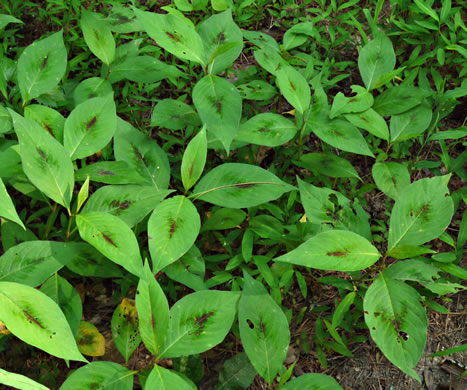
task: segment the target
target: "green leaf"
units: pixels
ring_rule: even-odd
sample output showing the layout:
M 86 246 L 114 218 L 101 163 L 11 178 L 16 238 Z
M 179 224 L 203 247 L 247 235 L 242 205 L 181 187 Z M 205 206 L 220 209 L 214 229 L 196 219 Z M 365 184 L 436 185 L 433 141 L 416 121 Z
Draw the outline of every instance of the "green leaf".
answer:
M 134 300 L 126 298 L 124 298 L 114 311 L 111 322 L 112 337 L 116 347 L 125 359 L 125 363 L 127 366 L 129 358 L 138 347 L 141 342 L 141 337 L 139 333 L 138 322 L 138 315 Z
M 26 228 L 18 215 L 14 205 L 10 196 L 9 195 L 1 177 L 0 178 L 0 216 L 16 223 L 21 226 L 25 231 Z
M 378 188 L 388 196 L 396 200 L 398 199 L 403 189 L 410 185 L 410 175 L 406 166 L 402 164 L 394 162 L 385 162 L 381 163 L 375 163 L 372 168 L 372 175 Z
M 9 282 L 0 282 L 0 319 L 14 335 L 26 343 L 43 350 L 51 355 L 64 359 L 86 362 L 86 360 L 79 351 L 69 325 L 64 315 L 57 304 L 53 300 L 43 293 L 31 287 L 19 283 Z
M 168 189 L 170 178 L 170 165 L 166 154 L 156 141 L 136 129 L 128 123 L 119 119 L 117 125 L 117 131 L 114 138 L 114 153 L 117 160 L 128 163 L 136 173 L 145 178 L 147 182 L 154 186 L 160 191 Z
M 104 79 L 99 77 L 92 77 L 82 81 L 75 89 L 73 92 L 73 99 L 75 106 L 76 106 L 92 98 L 100 97 L 103 98 L 113 93 L 112 87 L 108 79 Z M 113 72 L 110 76 L 114 76 Z
M 242 101 L 239 93 L 233 84 L 222 78 L 212 75 L 208 75 L 199 80 L 194 87 L 192 96 L 194 105 L 198 111 L 202 121 L 207 126 L 207 130 L 220 140 L 228 153 L 230 145 L 238 129 L 240 122 L 242 110 Z
M 8 133 L 13 129 L 12 120 L 8 111 L 3 105 L 0 105 L 0 134 L 3 134 Z M 1 71 L 0 73 L 0 78 L 1 76 Z
M 394 365 L 410 376 L 421 381 L 414 369 L 424 350 L 427 336 L 427 319 L 425 310 L 419 301 L 420 297 L 416 290 L 403 282 L 386 277 L 382 273 L 372 284 L 367 291 L 364 298 L 364 317 L 372 338 L 383 353 Z
M 397 85 L 385 91 L 376 97 L 373 108 L 376 112 L 383 116 L 390 116 L 400 114 L 409 110 L 410 109 L 415 107 L 421 103 L 425 97 L 427 97 L 432 94 L 427 90 L 410 85 Z
M 97 182 L 109 184 L 136 184 L 147 185 L 148 181 L 143 177 L 129 164 L 123 161 L 101 161 L 86 166 L 76 171 L 75 178 L 77 182 L 84 181 L 89 177 L 91 182 Z
M 54 300 L 58 305 L 64 314 L 71 329 L 73 334 L 76 334 L 81 320 L 83 310 L 80 296 L 70 283 L 64 278 L 55 273 L 52 277 L 47 280 L 41 287 L 39 290 Z
M 73 160 L 85 158 L 97 152 L 108 144 L 114 135 L 117 127 L 117 122 L 116 107 L 112 96 L 110 95 L 104 98 L 92 98 L 80 104 L 73 110 L 65 121 L 64 136 L 64 145 Z
M 446 196 L 449 192 L 447 184 L 451 175 L 430 178 L 425 178 L 406 186 L 399 196 L 393 208 L 390 220 L 390 224 L 388 242 L 388 253 L 402 245 L 421 245 L 437 237 L 446 229 L 450 222 L 454 212 L 452 199 Z
M 24 23 L 20 20 L 16 18 L 11 15 L 6 14 L 2 14 L 1 16 L 0 14 L 0 30 L 3 30 L 8 24 L 13 23 L 18 23 L 22 24 Z
M 240 126 L 239 130 L 235 137 L 235 140 L 264 146 L 274 147 L 282 145 L 289 141 L 296 135 L 298 130 L 295 124 L 290 120 L 281 115 L 272 113 L 261 113 L 251 118 Z
M 189 105 L 178 100 L 164 99 L 159 101 L 153 111 L 151 119 L 151 126 L 156 126 L 173 130 L 179 130 L 184 129 L 187 125 L 197 126 L 201 124 L 199 116 L 192 106 Z
M 241 95 L 242 99 L 254 100 L 258 100 L 265 101 L 273 98 L 277 93 L 276 88 L 272 85 L 262 80 L 253 80 L 243 84 L 238 85 L 237 88 Z
M 72 373 L 61 386 L 59 390 L 95 389 L 99 388 L 113 390 L 133 390 L 133 381 L 136 371 L 131 371 L 119 364 L 111 362 L 99 361 L 95 361 L 83 366 L 72 372 Z
M 300 162 L 294 161 L 294 164 L 307 169 L 315 173 L 332 177 L 342 177 L 340 178 L 354 177 L 359 179 L 359 176 L 355 169 L 349 161 L 332 153 L 309 153 L 302 155 Z
M 206 128 L 204 125 L 201 130 L 189 143 L 183 155 L 181 167 L 181 175 L 184 188 L 186 192 L 197 182 L 201 175 L 206 162 L 207 152 L 207 147 Z
M 127 224 L 117 217 L 109 214 L 98 212 L 89 212 L 87 213 L 82 213 L 76 216 L 76 222 L 81 238 L 93 246 L 106 257 L 124 268 L 135 275 L 141 276 L 143 268 L 138 243 L 134 234 Z
M 311 390 L 344 390 L 332 377 L 322 374 L 313 373 L 311 374 L 305 374 L 300 376 L 285 384 L 282 390 L 304 390 L 302 389 Z
M 344 317 L 346 313 L 348 313 L 350 307 L 353 303 L 355 299 L 356 295 L 356 293 L 354 292 L 350 292 L 345 296 L 336 308 L 333 314 L 332 319 L 332 328 L 336 328 L 341 324 Z
M 39 126 L 36 122 L 24 118 L 13 111 L 9 110 L 12 117 L 16 133 L 19 139 L 21 160 L 24 172 L 32 184 L 51 199 L 69 209 L 71 200 L 74 183 L 74 174 L 73 165 L 64 147 L 54 138 Z
M 427 129 L 431 122 L 432 116 L 432 108 L 423 104 L 408 111 L 401 114 L 392 116 L 390 122 L 391 142 L 398 142 L 416 137 L 422 134 Z
M 358 59 L 358 67 L 363 81 L 368 90 L 373 89 L 375 83 L 380 75 L 393 71 L 396 61 L 394 50 L 391 41 L 382 32 L 378 32 L 374 39 L 368 42 L 360 51 Z
M 86 201 L 88 199 L 89 191 L 89 176 L 88 176 L 83 184 L 80 189 L 77 199 L 77 205 L 76 212 L 77 214 L 80 210 L 82 206 Z
M 169 329 L 166 342 L 159 357 L 167 358 L 190 355 L 200 353 L 210 349 L 222 342 L 232 326 L 236 314 L 236 310 L 239 294 L 234 292 L 211 290 L 207 291 L 199 291 L 185 296 L 174 304 L 170 311 Z
M 387 141 L 389 140 L 389 130 L 386 122 L 382 116 L 371 108 L 363 112 L 356 113 L 350 114 L 346 114 L 345 117 L 348 121 L 354 125 L 367 131 L 374 135 Z
M 155 365 L 150 374 L 146 382 L 145 389 L 171 389 L 171 388 L 179 390 L 196 390 L 196 386 L 188 379 L 178 375 L 175 371 L 166 369 L 157 365 Z
M 332 119 L 335 117 L 343 114 L 363 112 L 369 109 L 373 104 L 374 100 L 372 95 L 364 88 L 355 84 L 350 87 L 355 94 L 355 96 L 347 97 L 340 91 L 334 98 L 330 113 L 330 118 Z
M 135 8 L 134 10 L 137 17 L 150 37 L 156 41 L 158 45 L 173 54 L 182 59 L 193 61 L 202 65 L 206 65 L 206 56 L 201 38 L 193 27 L 177 16 L 170 14 L 158 14 L 139 10 Z
M 285 98 L 298 112 L 302 113 L 310 106 L 311 96 L 310 88 L 307 81 L 302 74 L 290 66 L 287 66 L 277 70 L 276 75 L 276 82 L 280 91 Z
M 202 231 L 217 230 L 222 230 L 231 229 L 239 226 L 245 219 L 247 215 L 244 211 L 239 209 L 219 208 L 211 214 L 210 212 L 203 222 L 202 227 Z
M 141 338 L 147 348 L 156 358 L 165 341 L 168 332 L 169 314 L 169 308 L 167 300 L 163 291 L 146 263 L 144 267 L 144 272 L 145 278 L 141 278 L 138 284 L 137 292 L 135 300 L 138 313 L 139 327 Z
M 439 278 L 440 269 L 437 267 L 424 261 L 419 260 L 415 259 L 408 259 L 410 260 L 396 262 L 382 272 L 384 276 L 393 279 L 397 279 L 403 281 L 409 280 L 411 281 L 432 283 L 434 280 Z
M 252 383 L 256 375 L 255 369 L 251 364 L 247 356 L 244 352 L 242 352 L 237 354 L 230 359 L 226 360 L 220 373 L 219 374 L 219 381 L 213 390 L 230 390 L 247 389 Z
M 245 208 L 255 206 L 279 198 L 283 193 L 295 190 L 295 188 L 279 179 L 272 173 L 254 165 L 235 163 L 226 163 L 216 167 L 207 173 L 196 186 L 194 190 L 196 198 L 220 206 L 232 208 Z
M 196 291 L 207 289 L 204 279 L 205 271 L 205 263 L 200 251 L 194 244 L 188 252 L 177 261 L 164 268 L 164 273 L 171 279 L 183 284 Z
M 5 252 L 12 247 L 24 242 L 29 241 L 34 241 L 38 239 L 33 232 L 29 230 L 25 230 L 17 224 L 10 221 L 5 220 L 1 222 L 1 243 Z
M 244 349 L 249 359 L 256 370 L 270 385 L 281 368 L 286 357 L 290 339 L 290 335 L 288 323 L 285 315 L 280 307 L 274 301 L 260 282 L 256 281 L 248 274 L 244 272 L 244 285 L 239 304 L 239 311 L 238 315 L 240 335 Z
M 313 32 L 313 23 L 308 21 L 293 25 L 291 28 L 286 31 L 283 37 L 283 46 L 284 50 L 290 50 L 296 47 L 300 46 L 306 42 L 311 38 L 318 32 Z
M 39 383 L 32 380 L 25 376 L 19 374 L 13 373 L 0 369 L 0 384 L 17 389 L 24 390 L 49 390 L 48 388 Z M 10 16 L 8 15 L 0 15 L 1 16 Z
M 18 82 L 20 91 L 24 106 L 31 100 L 54 89 L 58 84 L 61 78 L 64 76 L 67 64 L 67 54 L 63 39 L 63 30 L 51 35 L 47 38 L 34 42 L 25 49 L 18 60 Z
M 24 117 L 35 121 L 43 128 L 56 138 L 59 142 L 63 143 L 63 138 L 65 118 L 57 111 L 49 107 L 35 104 L 29 105 L 24 109 Z
M 89 212 L 94 211 L 108 213 L 116 216 L 120 218 L 131 228 L 138 223 L 156 207 L 158 203 L 173 191 L 158 191 L 152 186 L 130 185 L 109 185 L 100 188 L 94 192 L 84 207 L 83 212 Z
M 356 271 L 367 268 L 375 263 L 381 256 L 377 249 L 366 239 L 355 233 L 348 231 L 331 230 L 317 234 L 295 249 L 282 256 L 276 258 L 273 260 L 283 262 L 306 266 L 312 268 L 345 272 Z
M 345 151 L 368 156 L 374 157 L 374 155 L 369 148 L 365 140 L 365 139 L 357 128 L 347 121 L 342 119 L 335 119 L 324 122 L 318 121 L 311 123 L 312 130 L 319 138 L 330 145 Z
M 400 245 L 395 248 L 387 252 L 387 255 L 393 257 L 397 259 L 404 259 L 411 258 L 425 254 L 429 254 L 436 253 L 436 251 L 434 251 L 429 248 L 410 245 Z
M 268 72 L 275 76 L 277 76 L 278 71 L 284 68 L 291 68 L 287 61 L 282 58 L 278 51 L 273 50 L 269 47 L 265 47 L 258 50 L 255 50 L 253 54 L 256 61 L 260 66 Z M 277 45 L 277 43 L 272 37 L 268 37 L 271 38 Z M 293 93 L 293 90 L 289 84 L 289 87 Z M 267 34 L 261 34 L 259 35 L 268 36 Z M 297 76 L 297 79 L 300 79 L 300 76 Z M 286 74 L 282 76 L 286 77 Z
M 154 210 L 148 222 L 149 248 L 153 264 L 153 272 L 159 271 L 165 267 L 178 259 L 189 250 L 194 243 L 199 233 L 201 224 L 199 215 L 195 207 L 188 198 L 181 196 L 175 196 L 160 203 Z
M 208 72 L 212 74 L 218 74 L 233 64 L 242 51 L 243 47 L 243 36 L 241 30 L 234 22 L 232 18 L 232 11 L 229 9 L 217 14 L 213 15 L 198 25 L 198 32 L 204 44 L 205 55 L 208 61 Z
M 440 21 L 438 15 L 431 7 L 431 6 L 432 5 L 428 6 L 421 0 L 414 0 L 415 3 L 418 8 L 424 13 L 428 15 L 432 18 L 439 23 Z
M 109 65 L 112 63 L 115 57 L 115 41 L 108 25 L 99 15 L 82 9 L 82 15 L 80 23 L 85 42 L 93 54 L 101 60 L 104 64 Z

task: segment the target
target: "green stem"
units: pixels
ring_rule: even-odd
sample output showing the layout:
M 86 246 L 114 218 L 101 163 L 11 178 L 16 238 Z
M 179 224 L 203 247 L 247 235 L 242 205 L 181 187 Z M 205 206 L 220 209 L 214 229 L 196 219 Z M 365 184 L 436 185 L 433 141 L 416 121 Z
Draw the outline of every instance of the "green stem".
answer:
M 46 226 L 42 239 L 45 240 L 47 239 L 50 232 L 50 230 L 56 219 L 57 215 L 57 203 L 55 203 L 52 207 L 52 212 L 49 216 L 47 221 Z

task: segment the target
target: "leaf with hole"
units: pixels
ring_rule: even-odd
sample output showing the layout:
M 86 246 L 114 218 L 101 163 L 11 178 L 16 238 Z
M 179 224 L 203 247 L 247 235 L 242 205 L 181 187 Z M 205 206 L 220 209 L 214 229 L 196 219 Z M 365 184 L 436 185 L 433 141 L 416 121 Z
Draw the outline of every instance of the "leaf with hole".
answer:
M 256 281 L 248 274 L 244 272 L 244 285 L 239 304 L 239 312 L 238 317 L 240 334 L 244 349 L 250 361 L 258 373 L 270 384 L 275 378 L 281 368 L 286 357 L 290 339 L 290 335 L 288 323 L 285 315 L 280 307 L 274 301 L 260 282 Z
M 188 198 L 181 196 L 175 196 L 160 203 L 154 210 L 148 222 L 149 248 L 153 264 L 153 272 L 159 271 L 165 267 L 178 259 L 189 250 L 194 243 L 199 233 L 201 224 L 199 215 L 195 207 Z
M 112 338 L 118 350 L 124 358 L 126 364 L 133 353 L 138 347 L 141 342 L 141 338 L 138 326 L 138 314 L 136 309 L 135 300 L 124 298 L 114 311 L 111 321 Z
M 381 256 L 377 249 L 366 239 L 356 233 L 348 231 L 330 230 L 316 235 L 306 241 L 295 249 L 281 256 L 274 259 L 274 261 L 284 262 L 324 270 L 331 270 L 345 272 L 356 271 L 367 268 L 375 263 Z
M 65 73 L 67 62 L 67 53 L 63 39 L 63 31 L 61 30 L 44 39 L 34 42 L 26 48 L 20 56 L 18 62 L 18 82 L 21 95 L 23 102 L 23 106 L 33 99 L 54 89 L 58 84 Z
M 426 343 L 427 331 L 427 318 L 425 308 L 419 303 L 420 297 L 416 290 L 405 283 L 380 274 L 367 290 L 364 299 L 364 317 L 372 338 L 383 353 L 394 365 L 410 376 L 421 382 L 414 368 L 422 355 Z
M 237 304 L 239 297 L 239 293 L 224 291 L 211 290 L 207 291 L 199 291 L 185 296 L 176 302 L 170 310 L 169 329 L 166 341 L 159 356 L 161 358 L 170 358 L 195 354 L 203 352 L 212 348 L 223 341 L 232 326 L 237 310 Z
M 119 218 L 110 214 L 99 212 L 89 212 L 85 213 L 81 213 L 76 216 L 76 222 L 81 238 L 93 246 L 107 258 L 120 265 L 131 273 L 138 276 L 142 276 L 142 261 L 137 240 L 133 232 L 128 225 Z
M 14 335 L 26 343 L 43 350 L 51 355 L 64 359 L 86 362 L 86 360 L 79 351 L 69 325 L 64 315 L 57 304 L 48 296 L 32 287 L 17 283 L 1 281 L 0 284 L 0 319 Z
M 277 199 L 283 194 L 296 188 L 284 182 L 272 173 L 257 166 L 247 164 L 235 163 L 226 163 L 216 167 L 207 173 L 195 187 L 193 196 L 200 199 L 213 204 L 225 207 L 234 208 L 242 208 L 251 207 Z

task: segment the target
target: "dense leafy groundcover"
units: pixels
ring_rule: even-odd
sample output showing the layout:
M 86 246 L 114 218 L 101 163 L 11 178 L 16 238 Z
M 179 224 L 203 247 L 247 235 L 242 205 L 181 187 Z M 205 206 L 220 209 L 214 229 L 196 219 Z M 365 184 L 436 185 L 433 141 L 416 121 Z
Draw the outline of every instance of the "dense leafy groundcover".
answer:
M 22 29 L 21 10 L 34 10 L 34 4 L 6 2 L 0 22 L 3 45 L 0 74 L 0 205 L 2 254 L 0 258 L 0 347 L 7 352 L 13 337 L 58 358 L 76 362 L 60 389 L 132 389 L 137 382 L 145 389 L 197 389 L 202 377 L 195 368 L 200 354 L 222 344 L 229 333 L 239 344 L 239 353 L 225 362 L 215 389 L 246 389 L 258 374 L 272 389 L 342 389 L 335 379 L 316 372 L 294 377 L 294 364 L 285 363 L 290 344 L 306 341 L 290 336 L 290 322 L 299 323 L 307 313 L 286 307 L 292 291 L 299 291 L 305 299 L 312 293 L 309 281 L 335 286 L 336 296 L 334 307 L 316 307 L 315 331 L 307 341 L 324 368 L 328 352 L 353 357 L 348 346 L 371 337 L 383 354 L 404 373 L 420 381 L 415 368 L 426 346 L 428 309 L 448 313 L 437 298 L 461 291 L 467 273 L 460 265 L 466 240 L 465 191 L 459 187 L 449 191 L 453 178 L 465 180 L 465 152 L 460 152 L 466 127 L 448 128 L 446 119 L 466 93 L 465 70 L 467 30 L 462 20 L 460 7 L 450 1 L 379 1 L 362 10 L 356 2 L 278 2 L 177 0 L 164 6 L 142 2 L 109 2 L 103 7 L 51 2 L 39 16 L 55 27 L 23 49 L 17 40 Z M 105 338 L 92 322 L 85 320 L 78 283 L 107 277 L 122 287 L 111 321 L 112 339 L 127 364 L 98 360 L 105 352 Z M 36 379 L 0 369 L 0 383 L 22 389 L 46 389 Z M 127 363 L 141 344 L 153 357 L 143 369 L 132 370 Z M 371 210 L 374 195 L 383 199 L 385 211 L 379 215 Z M 272 35 L 258 29 L 266 15 L 273 23 Z M 456 232 L 448 229 L 455 215 L 461 220 Z M 168 370 L 167 358 L 184 362 Z

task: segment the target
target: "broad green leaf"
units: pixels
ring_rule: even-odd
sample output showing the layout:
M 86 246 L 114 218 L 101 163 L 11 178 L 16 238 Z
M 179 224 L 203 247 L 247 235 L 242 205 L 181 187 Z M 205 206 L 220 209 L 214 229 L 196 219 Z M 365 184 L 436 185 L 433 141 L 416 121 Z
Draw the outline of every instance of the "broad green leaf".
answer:
M 20 218 L 16 210 L 11 198 L 8 193 L 2 179 L 0 178 L 0 216 L 16 223 L 21 226 L 25 230 L 27 230 Z
M 382 32 L 378 32 L 375 38 L 367 43 L 360 51 L 358 59 L 358 67 L 363 81 L 368 90 L 373 89 L 375 83 L 380 75 L 390 72 L 394 69 L 396 59 L 393 47 L 391 41 Z
M 374 102 L 373 109 L 382 116 L 388 116 L 400 114 L 409 110 L 410 109 L 415 107 L 421 103 L 425 97 L 429 96 L 431 93 L 427 90 L 410 85 L 397 85 L 385 91 L 376 97 Z
M 63 143 L 63 138 L 65 118 L 57 111 L 49 107 L 36 104 L 25 106 L 24 113 L 24 117 L 35 121 L 53 136 L 61 143 Z
M 181 167 L 181 175 L 184 188 L 186 192 L 197 182 L 201 175 L 206 162 L 207 152 L 207 147 L 206 128 L 204 125 L 201 130 L 189 143 L 183 155 Z
M 159 101 L 153 111 L 151 119 L 151 126 L 156 126 L 173 130 L 179 130 L 183 129 L 189 125 L 196 126 L 200 125 L 201 123 L 199 116 L 192 106 L 177 100 L 168 99 L 164 99 Z
M 217 230 L 222 230 L 231 229 L 239 226 L 245 219 L 247 215 L 244 211 L 240 209 L 219 208 L 211 213 L 212 212 L 207 213 L 207 218 L 204 219 L 202 226 L 202 231 Z
M 280 91 L 285 98 L 298 112 L 302 113 L 309 107 L 311 99 L 311 92 L 307 80 L 302 75 L 302 74 L 289 65 L 276 71 L 276 82 Z
M 274 147 L 282 145 L 291 140 L 296 135 L 298 130 L 295 124 L 290 120 L 281 115 L 272 113 L 264 113 L 256 115 L 241 125 L 238 132 L 235 137 L 236 140 L 249 143 Z
M 285 315 L 280 307 L 274 301 L 260 282 L 256 281 L 248 274 L 244 272 L 244 284 L 242 293 L 239 304 L 239 311 L 238 316 L 240 335 L 244 349 L 250 361 L 257 371 L 270 385 L 281 368 L 286 357 L 290 339 L 290 335 L 288 323 Z
M 65 266 L 78 275 L 89 277 L 114 278 L 122 278 L 125 274 L 123 270 L 105 257 L 92 246 L 84 242 L 75 242 L 67 244 L 70 245 L 73 252 Z
M 387 252 L 387 255 L 393 257 L 397 259 L 402 259 L 413 258 L 425 254 L 432 254 L 437 252 L 429 248 L 411 245 L 400 245 L 395 248 Z
M 410 184 L 410 175 L 406 166 L 395 162 L 380 162 L 374 164 L 372 168 L 372 176 L 378 188 L 388 196 L 396 200 L 398 199 L 402 190 Z
M 34 233 L 30 230 L 25 230 L 19 225 L 13 222 L 7 220 L 3 220 L 0 225 L 1 243 L 3 247 L 3 251 L 5 252 L 9 249 L 24 242 L 38 240 Z
M 308 21 L 296 24 L 295 24 L 289 29 L 285 33 L 283 37 L 283 46 L 284 50 L 290 50 L 303 44 L 316 34 L 319 36 L 319 32 L 313 30 L 313 23 Z
M 278 51 L 267 48 L 262 48 L 253 52 L 256 61 L 260 66 L 268 72 L 277 77 L 279 71 L 285 68 L 291 68 L 287 61 L 282 58 Z M 292 94 L 293 90 L 289 84 L 290 92 Z M 282 76 L 287 78 L 287 73 Z M 300 76 L 297 76 L 296 79 L 300 79 Z M 289 73 L 294 73 L 295 77 L 295 73 L 292 71 Z M 276 84 L 279 82 L 276 80 Z
M 138 347 L 141 342 L 141 337 L 139 333 L 138 322 L 138 315 L 134 300 L 126 298 L 124 298 L 114 311 L 111 322 L 112 338 L 119 352 L 121 353 L 125 360 L 125 364 L 128 364 L 129 359 L 133 353 Z
M 128 163 L 133 169 L 137 173 L 145 179 L 150 184 L 154 186 L 160 191 L 168 189 L 170 178 L 170 165 L 166 154 L 156 141 L 136 129 L 128 123 L 119 118 L 117 126 L 117 131 L 114 138 L 114 152 L 116 160 Z
M 138 372 L 134 371 L 131 371 L 119 364 L 105 361 L 95 361 L 83 366 L 72 372 L 60 388 L 60 390 L 86 390 L 95 389 L 118 390 L 132 390 L 134 375 Z
M 85 321 L 80 321 L 78 331 L 76 335 L 76 339 L 80 352 L 84 355 L 96 357 L 97 356 L 103 356 L 105 353 L 105 338 L 93 324 Z
M 415 379 L 420 380 L 414 368 L 419 360 L 425 348 L 427 333 L 427 322 L 426 311 L 419 301 L 420 297 L 416 290 L 405 283 L 385 276 L 381 274 L 368 289 L 364 298 L 364 317 L 372 338 L 379 348 L 390 361 L 401 370 Z
M 41 286 L 40 291 L 42 292 L 54 300 L 58 305 L 64 314 L 73 333 L 75 335 L 78 329 L 83 310 L 80 296 L 70 283 L 64 278 L 56 273 Z
M 80 159 L 87 157 L 97 152 L 108 144 L 114 135 L 117 127 L 117 122 L 116 107 L 112 95 L 102 98 L 92 98 L 78 105 L 70 114 L 65 121 L 64 136 L 64 145 L 73 160 Z
M 13 129 L 12 120 L 10 115 L 7 109 L 2 105 L 0 105 L 0 134 L 3 134 L 8 133 Z M 0 73 L 1 75 L 1 70 Z
M 21 163 L 20 150 L 19 144 L 16 142 L 11 140 L 6 142 L 2 145 L 0 145 L 0 165 L 2 168 L 0 171 L 0 177 L 5 178 L 10 178 L 10 185 L 12 178 L 17 178 L 24 174 Z
M 410 260 L 396 262 L 383 271 L 383 275 L 388 278 L 404 281 L 409 280 L 423 283 L 424 282 L 432 283 L 434 280 L 439 278 L 439 273 L 441 270 L 437 267 L 427 262 L 415 259 L 408 259 Z
M 256 375 L 256 370 L 251 364 L 247 356 L 244 352 L 242 352 L 235 355 L 230 359 L 225 361 L 222 370 L 219 374 L 219 381 L 213 390 L 230 390 L 247 389 L 252 383 Z
M 270 35 L 261 31 L 253 31 L 243 30 L 243 36 L 249 41 L 260 49 L 265 48 L 270 51 L 280 52 L 280 47 L 278 42 Z M 255 50 L 254 54 L 255 53 L 259 50 Z
M 65 73 L 67 62 L 67 54 L 63 39 L 63 31 L 61 30 L 44 39 L 34 42 L 25 49 L 18 60 L 18 82 L 20 91 L 24 106 L 31 100 L 54 89 L 58 84 Z
M 189 390 L 196 390 L 196 386 L 188 379 L 178 375 L 175 371 L 166 369 L 157 365 L 155 365 L 150 374 L 146 382 L 145 389 L 166 389 Z
M 81 238 L 89 243 L 105 256 L 135 275 L 141 276 L 143 268 L 138 243 L 134 234 L 127 224 L 117 217 L 110 214 L 98 212 L 90 212 L 86 213 L 82 213 L 76 216 L 76 222 Z
M 49 390 L 47 387 L 25 376 L 0 369 L 0 384 L 5 385 L 12 388 L 23 390 Z M 5 15 L 0 15 L 1 16 Z
M 3 30 L 8 24 L 13 23 L 18 23 L 22 24 L 24 23 L 20 20 L 16 18 L 11 15 L 6 14 L 2 14 L 1 16 L 0 14 L 0 30 Z
M 389 140 L 389 130 L 386 122 L 382 116 L 371 108 L 365 111 L 357 113 L 347 114 L 345 116 L 346 119 L 355 126 L 363 129 L 376 136 L 385 140 Z
M 139 331 L 145 346 L 156 358 L 165 341 L 168 330 L 169 316 L 169 308 L 167 300 L 163 291 L 146 263 L 144 267 L 144 272 L 145 278 L 141 278 L 138 284 L 137 293 L 135 298 L 139 324 Z
M 220 73 L 233 64 L 242 51 L 243 47 L 243 37 L 240 28 L 236 25 L 232 19 L 232 11 L 229 9 L 221 13 L 213 15 L 198 25 L 198 32 L 204 44 L 205 55 L 208 62 L 208 72 L 214 74 Z
M 188 252 L 177 261 L 164 268 L 164 272 L 169 278 L 187 286 L 188 287 L 196 291 L 208 289 L 204 281 L 205 271 L 205 263 L 200 251 L 194 244 Z
M 272 85 L 262 80 L 253 80 L 243 84 L 238 85 L 237 88 L 242 98 L 243 99 L 254 100 L 258 100 L 265 101 L 273 98 L 277 93 L 276 88 Z
M 317 234 L 295 249 L 273 260 L 276 261 L 289 263 L 306 266 L 312 268 L 345 272 L 356 271 L 367 268 L 375 263 L 381 256 L 377 249 L 366 239 L 355 233 L 348 231 L 331 230 Z
M 342 119 L 335 119 L 323 122 L 317 121 L 311 123 L 311 127 L 314 133 L 322 140 L 332 146 L 348 152 L 374 157 L 374 155 L 369 148 L 365 140 L 365 139 L 357 128 L 347 121 Z
M 421 104 L 421 105 L 401 114 L 395 115 L 391 117 L 390 126 L 391 142 L 398 142 L 416 137 L 422 134 L 427 129 L 430 124 L 432 116 L 432 109 L 428 106 Z
M 282 389 L 283 390 L 344 390 L 332 377 L 322 374 L 313 373 L 309 374 L 305 374 L 295 378 L 286 384 Z
M 393 208 L 391 215 L 388 242 L 388 253 L 401 245 L 421 245 L 439 236 L 446 229 L 450 222 L 454 212 L 452 199 L 446 196 L 449 192 L 447 185 L 451 175 L 433 177 L 419 180 L 405 187 L 399 196 Z
M 125 34 L 137 32 L 142 32 L 145 30 L 139 21 L 138 21 L 130 7 L 123 5 L 125 4 L 114 3 L 107 19 L 106 19 L 108 23 L 111 30 L 118 34 Z
M 164 79 L 169 79 L 174 80 L 180 77 L 186 77 L 186 74 L 180 71 L 177 67 L 158 60 L 151 56 L 126 56 L 122 59 L 114 62 L 110 68 L 110 73 L 108 80 L 111 84 L 124 80 L 128 80 L 136 82 L 150 83 L 154 83 Z
M 242 110 L 242 101 L 240 95 L 234 85 L 226 80 L 217 76 L 211 75 L 207 75 L 197 82 L 193 89 L 193 102 L 204 124 L 207 126 L 207 130 L 217 137 L 222 143 L 227 152 L 229 151 L 230 145 L 238 129 L 240 122 Z
M 143 177 L 129 164 L 124 161 L 101 161 L 86 166 L 76 171 L 75 178 L 77 182 L 84 181 L 89 177 L 91 182 L 97 182 L 109 184 L 135 184 L 146 185 L 150 183 Z
M 150 37 L 156 41 L 158 45 L 173 54 L 182 59 L 193 61 L 202 65 L 206 65 L 206 57 L 202 40 L 194 28 L 181 19 L 171 14 L 160 14 L 142 11 L 137 9 L 134 9 L 136 15 L 139 20 Z
M 112 63 L 115 57 L 115 41 L 111 32 L 105 20 L 102 19 L 100 15 L 90 12 L 86 10 L 82 10 L 82 15 L 80 23 L 85 42 L 93 54 L 101 60 L 104 64 L 109 65 Z
M 51 355 L 64 359 L 87 362 L 79 351 L 69 325 L 64 315 L 57 304 L 48 296 L 32 287 L 18 283 L 1 281 L 0 284 L 0 319 L 14 335 L 26 343 L 43 350 Z
M 184 356 L 203 352 L 212 348 L 223 341 L 232 326 L 236 313 L 237 304 L 239 297 L 238 293 L 232 292 L 212 290 L 200 291 L 185 296 L 174 304 L 170 311 L 169 330 L 165 344 L 159 356 L 165 358 Z
M 65 149 L 58 141 L 45 131 L 35 122 L 24 118 L 10 109 L 16 133 L 19 139 L 21 160 L 24 172 L 32 184 L 51 199 L 69 209 L 71 200 L 74 183 L 74 174 L 73 165 Z
M 181 196 L 175 196 L 162 202 L 156 206 L 148 222 L 149 248 L 153 264 L 153 272 L 158 271 L 177 260 L 187 252 L 194 243 L 199 233 L 201 224 L 199 215 L 195 207 L 188 198 Z
M 245 208 L 254 206 L 274 200 L 278 198 L 283 194 L 296 188 L 284 182 L 272 173 L 254 165 L 235 163 L 226 163 L 214 168 L 205 175 L 196 186 L 194 190 L 196 198 L 220 206 L 232 208 Z
M 363 112 L 371 108 L 373 104 L 374 100 L 372 94 L 368 92 L 365 88 L 357 85 L 352 85 L 351 88 L 355 95 L 356 96 L 347 97 L 340 91 L 334 98 L 330 113 L 330 118 L 332 119 L 337 116 L 349 113 L 356 113 Z
M 75 106 L 76 106 L 92 98 L 100 97 L 103 98 L 113 93 L 112 87 L 108 79 L 104 79 L 99 77 L 92 77 L 82 81 L 76 88 L 73 92 L 73 99 Z M 113 76 L 113 74 L 110 75 Z
M 343 178 L 352 177 L 359 178 L 359 176 L 355 169 L 349 161 L 332 153 L 310 153 L 302 155 L 300 162 L 294 161 L 294 164 L 307 169 L 314 173 L 334 177 L 339 177 Z
M 89 199 L 83 209 L 83 212 L 89 212 L 93 211 L 109 213 L 122 219 L 130 228 L 138 223 L 156 207 L 158 203 L 173 191 L 158 191 L 154 186 L 128 185 L 110 185 L 104 186 L 95 191 Z

